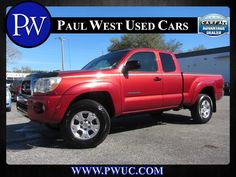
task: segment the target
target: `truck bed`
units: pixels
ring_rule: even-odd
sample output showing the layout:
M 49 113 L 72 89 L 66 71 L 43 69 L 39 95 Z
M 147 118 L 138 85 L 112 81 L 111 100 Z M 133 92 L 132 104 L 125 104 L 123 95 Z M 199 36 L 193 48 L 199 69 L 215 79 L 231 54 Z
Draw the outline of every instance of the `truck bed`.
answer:
M 214 89 L 215 97 L 216 100 L 220 99 L 222 97 L 223 93 L 222 86 L 223 88 L 223 83 L 224 83 L 222 75 L 218 75 L 214 74 L 211 75 L 207 74 L 187 73 L 182 73 L 183 75 L 183 94 L 184 98 L 183 101 L 183 105 L 188 106 L 193 104 L 196 100 L 196 94 L 198 94 L 197 91 L 198 90 L 205 87 L 209 89 Z

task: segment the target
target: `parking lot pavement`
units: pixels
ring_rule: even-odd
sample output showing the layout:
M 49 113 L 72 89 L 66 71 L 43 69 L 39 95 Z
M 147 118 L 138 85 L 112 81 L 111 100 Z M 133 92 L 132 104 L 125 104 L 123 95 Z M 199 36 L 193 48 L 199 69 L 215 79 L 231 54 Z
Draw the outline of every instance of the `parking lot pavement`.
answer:
M 230 160 L 230 140 L 229 127 L 230 123 L 229 119 L 229 96 L 224 96 L 221 100 L 217 102 L 217 113 L 213 114 L 212 119 L 206 124 L 194 124 L 190 118 L 190 114 L 188 110 L 182 110 L 177 112 L 173 111 L 165 112 L 160 118 L 146 114 L 140 114 L 136 116 L 123 117 L 112 120 L 112 127 L 110 133 L 104 142 L 95 148 L 87 149 L 72 149 L 66 146 L 59 132 L 51 130 L 40 124 L 32 122 L 21 116 L 14 107 L 11 112 L 7 113 L 7 123 L 6 127 L 7 139 L 7 147 L 6 152 L 8 164 L 228 164 Z

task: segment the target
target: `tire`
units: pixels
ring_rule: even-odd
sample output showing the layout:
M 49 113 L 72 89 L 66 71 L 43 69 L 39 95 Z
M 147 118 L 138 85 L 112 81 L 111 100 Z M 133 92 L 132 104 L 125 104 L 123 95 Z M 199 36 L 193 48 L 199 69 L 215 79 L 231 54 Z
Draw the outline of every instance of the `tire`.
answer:
M 6 109 L 7 112 L 11 112 L 11 107 L 7 108 Z
M 111 121 L 108 113 L 106 109 L 99 103 L 93 100 L 88 99 L 84 99 L 77 102 L 71 106 L 69 108 L 64 118 L 61 128 L 62 134 L 66 142 L 70 145 L 75 148 L 90 148 L 95 147 L 104 141 L 110 131 Z
M 191 113 L 192 117 L 195 122 L 200 124 L 205 123 L 206 123 L 211 119 L 213 111 L 213 105 L 212 100 L 208 95 L 204 94 L 199 94 L 198 98 L 196 102 L 191 109 Z
M 58 124 L 45 124 L 46 127 L 50 129 L 55 131 L 59 131 L 60 129 L 60 125 Z

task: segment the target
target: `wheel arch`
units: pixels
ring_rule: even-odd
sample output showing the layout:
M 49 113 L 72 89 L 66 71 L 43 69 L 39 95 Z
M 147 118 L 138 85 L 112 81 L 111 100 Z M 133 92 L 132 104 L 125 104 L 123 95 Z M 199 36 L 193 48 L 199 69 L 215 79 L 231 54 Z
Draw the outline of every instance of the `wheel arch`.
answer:
M 86 92 L 79 95 L 74 98 L 69 105 L 68 108 L 72 105 L 79 101 L 79 100 L 86 99 L 90 99 L 96 101 L 105 107 L 110 117 L 113 117 L 115 114 L 115 105 L 114 105 L 112 97 L 110 93 L 106 91 L 94 91 L 92 92 Z
M 197 88 L 196 86 L 197 90 L 195 90 L 194 95 L 192 100 L 192 104 L 194 104 L 197 100 L 199 94 L 204 94 L 208 95 L 211 99 L 213 104 L 213 112 L 216 112 L 216 103 L 215 94 L 215 90 L 213 86 L 209 85 L 199 85 Z
M 205 94 L 209 96 L 212 100 L 213 106 L 213 112 L 216 112 L 216 104 L 215 95 L 215 91 L 213 86 L 207 86 L 209 87 L 204 87 L 200 92 L 199 94 Z

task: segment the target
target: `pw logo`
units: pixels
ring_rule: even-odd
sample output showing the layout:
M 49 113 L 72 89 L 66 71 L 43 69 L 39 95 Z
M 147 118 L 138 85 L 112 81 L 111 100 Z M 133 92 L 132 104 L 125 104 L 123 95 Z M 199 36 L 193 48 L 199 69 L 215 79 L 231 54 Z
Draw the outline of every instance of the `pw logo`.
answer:
M 16 44 L 20 46 L 29 48 L 30 47 L 35 47 L 41 44 L 49 37 L 50 33 L 51 26 L 50 15 L 47 9 L 41 5 L 35 2 L 23 2 L 18 4 L 10 9 L 7 15 L 6 28 L 7 26 L 7 33 L 10 39 Z
M 33 27 L 34 28 L 36 32 L 36 33 L 38 36 L 42 28 L 42 26 L 44 22 L 44 20 L 48 17 L 40 17 L 41 21 L 39 27 L 37 25 L 36 21 L 36 17 L 32 17 L 28 18 L 26 15 L 22 14 L 13 14 L 15 23 L 15 31 L 13 35 L 14 36 L 21 36 L 21 33 L 20 35 L 18 29 L 21 28 L 25 28 L 26 31 L 29 36 Z M 19 25 L 18 20 L 19 16 L 23 17 L 25 19 L 25 23 L 23 25 Z M 32 23 L 30 27 L 28 25 L 31 19 Z

